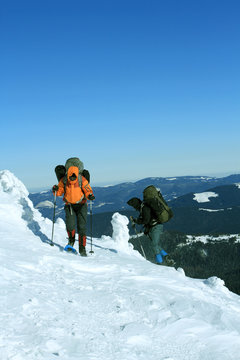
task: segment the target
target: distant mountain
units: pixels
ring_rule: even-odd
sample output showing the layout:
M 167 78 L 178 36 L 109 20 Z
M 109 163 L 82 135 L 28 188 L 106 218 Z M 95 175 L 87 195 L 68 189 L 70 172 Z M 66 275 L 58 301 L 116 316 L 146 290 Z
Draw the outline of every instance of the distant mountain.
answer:
M 174 212 L 174 218 L 166 225 L 166 229 L 172 229 L 186 233 L 193 234 L 203 234 L 240 233 L 240 185 L 234 184 L 236 185 L 228 185 L 215 187 L 204 192 L 187 194 L 169 202 L 169 204 L 172 208 Z
M 211 211 L 211 212 L 204 210 L 193 208 L 187 207 L 189 208 L 173 208 L 174 216 L 169 223 L 165 224 L 165 230 L 172 230 L 182 232 L 186 234 L 193 234 L 197 235 L 208 234 L 216 235 L 221 234 L 233 234 L 240 233 L 240 207 L 233 207 L 230 209 L 224 209 L 220 211 Z
M 96 197 L 93 209 L 93 236 L 110 235 L 112 231 L 111 222 L 112 213 L 117 211 L 129 217 L 130 215 L 137 216 L 132 208 L 126 205 L 127 200 L 133 196 L 142 197 L 142 190 L 151 183 L 160 188 L 174 212 L 174 216 L 169 223 L 165 224 L 165 229 L 177 231 L 189 234 L 201 234 L 240 233 L 240 186 L 234 183 L 240 183 L 240 175 L 233 175 L 221 179 L 205 177 L 154 178 L 149 178 L 141 180 L 135 183 L 125 183 L 108 187 L 98 187 L 94 188 L 94 193 Z M 35 207 L 46 217 L 52 219 L 53 213 L 53 195 L 51 191 L 32 194 L 30 194 L 30 198 L 33 202 Z M 56 216 L 64 218 L 64 205 L 62 199 L 58 197 Z M 182 194 L 191 189 L 191 192 Z M 90 234 L 90 228 L 88 228 L 88 234 Z M 179 197 L 175 198 L 178 193 Z
M 234 184 L 232 185 L 218 186 L 207 190 L 202 192 L 192 192 L 188 194 L 179 197 L 175 199 L 170 202 L 172 207 L 176 208 L 183 207 L 191 207 L 209 211 L 213 210 L 217 211 L 221 211 L 224 209 L 229 207 L 240 206 L 240 184 Z
M 165 230 L 177 231 L 187 234 L 193 234 L 197 235 L 202 234 L 210 234 L 214 235 L 221 234 L 235 234 L 240 233 L 240 185 L 226 185 L 208 189 L 206 191 L 187 194 L 178 198 L 168 202 L 168 203 L 173 210 L 174 216 L 169 222 L 164 225 Z M 107 212 L 93 215 L 94 221 L 94 230 L 95 236 L 100 236 L 100 234 L 111 235 L 111 219 L 113 212 Z M 130 215 L 137 216 L 137 213 L 131 210 L 120 210 L 120 213 L 129 217 Z M 133 235 L 133 230 L 131 232 Z
M 192 176 L 170 177 L 165 178 L 157 177 L 146 178 L 133 183 L 134 182 L 128 182 L 106 187 L 94 187 L 93 189 L 96 199 L 93 205 L 93 210 L 94 214 L 98 213 L 113 212 L 123 210 L 130 210 L 130 208 L 127 204 L 127 201 L 132 197 L 137 197 L 142 198 L 142 193 L 145 187 L 152 184 L 159 188 L 167 201 L 169 201 L 192 192 L 201 192 L 213 187 L 240 182 L 240 174 L 236 175 L 220 178 L 216 178 L 204 176 Z M 38 193 L 33 193 L 29 196 L 33 203 L 45 217 L 52 218 L 52 210 L 49 204 L 53 202 L 53 195 L 51 190 Z M 64 214 L 63 207 L 63 203 L 61 199 L 57 199 L 57 214 L 62 218 Z

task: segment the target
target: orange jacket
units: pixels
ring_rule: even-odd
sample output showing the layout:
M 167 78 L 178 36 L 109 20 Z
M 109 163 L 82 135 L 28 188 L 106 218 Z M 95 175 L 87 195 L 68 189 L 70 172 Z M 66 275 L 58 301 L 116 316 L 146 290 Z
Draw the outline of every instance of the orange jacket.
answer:
M 92 189 L 90 185 L 86 179 L 82 175 L 82 184 L 81 189 L 79 185 L 78 173 L 79 171 L 77 167 L 73 166 L 71 166 L 68 171 L 67 176 L 67 182 L 65 187 L 64 184 L 63 179 L 60 180 L 58 185 L 59 189 L 56 193 L 57 196 L 62 196 L 64 193 L 64 196 L 63 200 L 68 204 L 69 203 L 73 204 L 80 203 L 85 203 L 88 198 L 89 195 L 93 193 Z M 71 180 L 70 177 L 74 174 L 77 176 L 75 180 Z

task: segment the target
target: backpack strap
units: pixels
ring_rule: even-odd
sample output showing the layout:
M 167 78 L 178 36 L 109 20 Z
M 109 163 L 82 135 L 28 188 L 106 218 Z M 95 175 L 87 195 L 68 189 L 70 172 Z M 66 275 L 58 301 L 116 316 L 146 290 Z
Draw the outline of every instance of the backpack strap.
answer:
M 62 179 L 64 186 L 64 193 L 66 192 L 67 180 L 67 173 Z M 82 176 L 83 175 L 79 174 L 78 179 L 79 187 L 82 188 Z
M 158 224 L 158 222 L 155 216 L 153 215 L 155 215 L 153 210 L 147 203 L 143 201 L 141 205 L 140 212 L 141 210 L 141 215 L 142 213 L 143 206 L 147 206 L 150 209 L 151 213 L 151 219 L 149 225 L 148 223 L 149 228 Z
M 62 179 L 64 187 L 64 194 L 66 191 L 67 179 L 67 175 L 66 173 Z
M 79 187 L 82 188 L 82 176 L 79 172 L 78 179 Z

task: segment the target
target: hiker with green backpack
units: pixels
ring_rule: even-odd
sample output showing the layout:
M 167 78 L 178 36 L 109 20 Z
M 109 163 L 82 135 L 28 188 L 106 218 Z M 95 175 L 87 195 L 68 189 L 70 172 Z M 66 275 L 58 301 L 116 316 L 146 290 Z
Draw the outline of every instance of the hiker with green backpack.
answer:
M 86 251 L 86 234 L 87 212 L 87 200 L 94 200 L 95 198 L 91 187 L 89 183 L 89 172 L 85 170 L 82 162 L 77 158 L 69 158 L 66 162 L 65 166 L 59 165 L 55 168 L 55 172 L 59 181 L 58 185 L 54 185 L 52 189 L 56 196 L 60 196 L 64 195 L 63 200 L 66 203 L 64 208 L 66 217 L 65 219 L 69 242 L 67 243 L 72 247 L 74 246 L 75 240 L 76 224 L 77 226 L 79 245 L 79 252 L 81 256 L 87 256 Z
M 152 242 L 153 249 L 155 256 L 156 264 L 160 265 L 173 266 L 175 262 L 170 256 L 162 247 L 161 243 L 163 232 L 163 223 L 169 221 L 173 215 L 172 210 L 168 206 L 161 194 L 159 190 L 157 190 L 155 186 L 151 185 L 144 189 L 143 194 L 143 201 L 135 197 L 130 199 L 127 204 L 131 206 L 140 213 L 138 218 L 130 218 L 134 224 L 144 225 L 144 233 L 149 236 Z

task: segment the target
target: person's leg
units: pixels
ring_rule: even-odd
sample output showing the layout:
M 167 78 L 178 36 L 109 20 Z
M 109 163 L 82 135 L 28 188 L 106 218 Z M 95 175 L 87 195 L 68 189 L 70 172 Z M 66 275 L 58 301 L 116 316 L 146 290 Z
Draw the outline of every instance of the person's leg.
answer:
M 79 239 L 79 252 L 82 256 L 86 256 L 86 248 L 85 250 L 86 244 L 86 234 L 87 216 L 87 203 L 79 205 L 78 204 L 77 217 L 77 227 Z
M 162 247 L 163 226 L 162 224 L 158 224 L 156 225 L 150 229 L 149 233 L 149 237 L 151 238 L 155 255 L 156 264 L 169 266 L 174 266 L 175 262 Z
M 161 243 L 161 239 L 163 232 L 163 226 L 162 224 L 158 224 L 152 227 L 151 228 L 149 232 L 149 237 L 151 238 L 152 242 L 153 249 L 155 256 L 156 262 L 158 263 L 162 263 L 163 259 L 162 254 L 161 256 L 162 247 Z
M 76 215 L 71 205 L 65 205 L 64 210 L 65 208 L 65 219 L 67 234 L 68 232 L 69 245 L 74 246 L 75 240 L 75 221 Z

